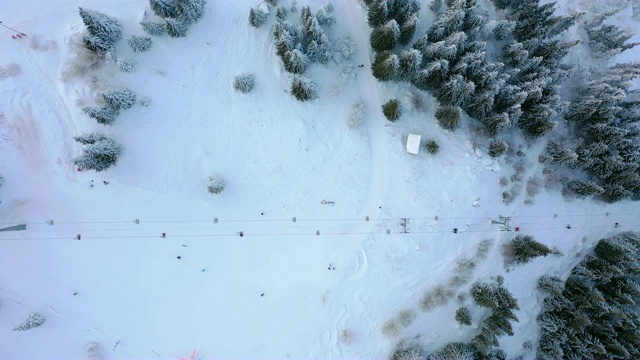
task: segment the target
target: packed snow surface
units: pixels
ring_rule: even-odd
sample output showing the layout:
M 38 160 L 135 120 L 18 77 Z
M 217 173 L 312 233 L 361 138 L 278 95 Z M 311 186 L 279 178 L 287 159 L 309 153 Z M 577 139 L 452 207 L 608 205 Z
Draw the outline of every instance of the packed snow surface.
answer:
M 123 39 L 117 45 L 117 55 L 137 62 L 135 73 L 121 73 L 113 63 L 84 78 L 65 76 L 65 67 L 84 28 L 76 8 L 80 5 L 119 18 L 126 37 L 143 34 L 138 21 L 154 18 L 147 1 L 26 1 L 3 3 L 2 23 L 28 34 L 16 40 L 9 29 L 0 30 L 0 65 L 19 64 L 20 72 L 0 80 L 0 173 L 6 180 L 1 192 L 0 221 L 6 226 L 27 224 L 27 231 L 0 232 L 0 359 L 84 359 L 88 342 L 99 342 L 105 359 L 174 359 L 178 357 L 205 359 L 380 359 L 387 358 L 399 339 L 416 337 L 431 351 L 451 341 L 471 338 L 474 328 L 463 328 L 452 319 L 471 283 L 456 290 L 456 296 L 448 304 L 423 313 L 418 304 L 423 292 L 448 281 L 459 258 L 472 258 L 482 239 L 493 240 L 487 259 L 477 261 L 473 279 L 485 280 L 500 274 L 520 304 L 514 337 L 499 339 L 510 358 L 523 353 L 522 343 L 536 338 L 535 317 L 540 308 L 534 281 L 542 274 L 564 275 L 598 239 L 621 230 L 638 230 L 639 206 L 629 201 L 610 206 L 588 201 L 565 201 L 558 191 L 542 189 L 532 205 L 524 205 L 524 192 L 509 205 L 502 203 L 499 179 L 513 175 L 513 164 L 491 159 L 481 151 L 489 139 L 474 140 L 471 126 L 456 132 L 441 130 L 433 119 L 436 103 L 428 95 L 418 95 L 403 84 L 378 83 L 369 71 L 368 29 L 364 7 L 358 1 L 335 1 L 336 35 L 350 34 L 358 46 L 351 63 L 357 77 L 346 81 L 337 75 L 342 65 L 313 65 L 307 73 L 318 84 L 319 100 L 299 103 L 289 93 L 290 75 L 285 72 L 271 42 L 272 15 L 260 29 L 246 23 L 250 6 L 260 6 L 257 1 L 208 1 L 204 18 L 190 28 L 186 38 L 154 37 L 150 52 L 134 54 Z M 116 166 L 103 173 L 77 171 L 71 160 L 82 151 L 72 137 L 94 130 L 105 132 L 126 148 Z M 490 222 L 500 215 L 511 217 L 510 225 L 563 252 L 505 271 L 500 245 L 515 235 Z M 101 89 L 126 86 L 151 104 L 125 110 L 112 126 L 103 127 L 82 113 L 81 106 L 94 105 Z M 439 154 L 408 154 L 404 148 L 409 133 L 422 134 L 422 142 L 434 138 L 441 146 Z M 542 144 L 533 144 L 523 155 L 524 179 L 541 174 L 536 158 Z M 385 119 L 379 107 L 391 98 L 398 98 L 406 111 L 394 124 Z M 232 89 L 233 77 L 245 73 L 256 74 L 256 87 L 244 95 Z M 362 100 L 367 105 L 363 125 L 351 129 L 346 120 L 354 104 Z M 42 327 L 26 331 L 11 330 L 34 311 L 47 317 Z M 404 309 L 413 315 L 413 321 L 391 332 L 381 330 Z M 219 196 L 206 193 L 208 177 L 221 175 L 229 184 Z M 299 1 L 318 10 L 325 1 Z M 582 5 L 571 0 L 560 8 L 574 10 Z M 627 11 L 623 22 L 636 26 Z M 638 56 L 636 47 L 625 56 Z

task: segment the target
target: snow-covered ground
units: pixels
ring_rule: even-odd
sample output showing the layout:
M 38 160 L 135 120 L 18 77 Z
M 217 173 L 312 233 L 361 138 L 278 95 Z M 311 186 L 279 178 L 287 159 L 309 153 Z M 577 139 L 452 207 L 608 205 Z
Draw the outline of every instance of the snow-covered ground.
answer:
M 99 71 L 92 81 L 62 75 L 78 32 L 84 29 L 76 8 L 80 5 L 119 18 L 126 36 L 143 34 L 137 23 L 150 13 L 147 1 L 26 1 L 3 5 L 2 23 L 28 33 L 26 39 L 12 39 L 10 30 L 0 31 L 0 67 L 17 62 L 22 71 L 0 81 L 0 173 L 6 180 L 0 192 L 0 221 L 6 226 L 27 223 L 27 232 L 0 232 L 0 359 L 83 359 L 87 342 L 101 343 L 105 359 L 187 359 L 195 348 L 200 359 L 385 359 L 399 339 L 417 337 L 431 351 L 450 341 L 470 338 L 473 328 L 462 328 L 452 319 L 461 299 L 425 313 L 418 305 L 423 292 L 448 281 L 459 258 L 472 257 L 483 238 L 494 241 L 487 259 L 477 261 L 474 279 L 486 280 L 500 274 L 520 304 L 514 337 L 500 340 L 510 358 L 523 353 L 522 342 L 536 339 L 535 317 L 539 309 L 535 280 L 543 273 L 565 276 L 586 249 L 615 230 L 640 230 L 638 204 L 625 202 L 610 206 L 588 201 L 566 202 L 557 191 L 542 190 L 532 205 L 524 205 L 524 192 L 509 206 L 502 204 L 500 178 L 513 175 L 512 163 L 495 163 L 483 153 L 488 139 L 472 141 L 473 130 L 466 125 L 455 133 L 440 129 L 433 119 L 436 103 L 425 94 L 422 108 L 413 108 L 414 94 L 404 85 L 378 83 L 369 72 L 367 12 L 357 1 L 335 1 L 336 36 L 349 33 L 358 45 L 352 64 L 358 72 L 355 80 L 341 85 L 337 66 L 313 65 L 308 72 L 319 85 L 320 99 L 303 104 L 289 94 L 290 75 L 284 72 L 271 42 L 272 13 L 267 24 L 257 29 L 246 24 L 249 7 L 259 2 L 209 1 L 204 19 L 192 26 L 186 38 L 154 37 L 151 51 L 135 55 L 123 40 L 117 44 L 117 56 L 136 59 L 137 72 L 122 74 L 112 65 Z M 93 130 L 105 131 L 126 147 L 117 165 L 104 173 L 78 172 L 70 160 L 81 151 L 71 137 Z M 512 216 L 511 225 L 564 253 L 505 271 L 500 248 L 514 234 L 489 223 L 499 215 Z M 102 88 L 126 86 L 152 103 L 125 110 L 112 127 L 103 127 L 82 113 L 79 105 L 92 105 Z M 442 150 L 437 154 L 407 155 L 403 143 L 410 132 L 438 140 Z M 397 336 L 383 335 L 382 326 L 406 309 L 416 316 Z M 378 109 L 390 98 L 400 98 L 405 110 L 399 121 L 390 124 Z M 240 95 L 231 88 L 234 75 L 253 72 L 258 83 L 252 92 Z M 353 130 L 346 124 L 347 113 L 360 98 L 368 105 L 364 124 Z M 33 311 L 48 317 L 44 326 L 20 333 L 11 329 Z M 525 180 L 542 172 L 537 160 L 540 143 L 525 151 Z M 229 184 L 223 193 L 215 196 L 206 192 L 206 179 L 221 174 Z M 620 15 L 625 23 L 635 27 L 630 8 Z M 299 1 L 317 10 L 326 1 Z M 581 2 L 566 2 L 566 9 L 580 9 Z M 470 283 L 455 292 L 465 293 Z M 476 319 L 482 314 L 472 307 Z

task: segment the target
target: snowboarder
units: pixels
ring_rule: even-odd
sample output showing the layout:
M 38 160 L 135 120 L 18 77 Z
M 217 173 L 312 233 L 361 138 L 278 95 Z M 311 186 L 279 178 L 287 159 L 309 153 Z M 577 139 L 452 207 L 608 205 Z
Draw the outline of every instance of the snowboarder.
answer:
M 619 227 L 619 223 L 617 221 L 614 225 L 615 228 L 618 228 Z
M 110 183 L 107 181 L 103 181 L 104 186 L 105 185 L 108 185 Z
M 262 293 L 261 296 L 262 297 L 266 294 L 264 293 Z
M 77 240 L 81 240 L 81 234 L 77 234 L 76 237 Z
M 569 224 L 567 224 L 566 228 L 569 229 L 571 229 L 571 225 Z
M 241 231 L 238 233 L 240 237 L 243 237 L 244 234 L 243 231 Z
M 178 256 L 175 258 L 180 259 L 181 259 L 181 256 Z
M 166 238 L 166 233 L 163 232 L 161 235 L 162 238 Z
M 457 234 L 458 233 L 458 229 L 456 228 L 454 228 L 453 231 L 454 234 Z

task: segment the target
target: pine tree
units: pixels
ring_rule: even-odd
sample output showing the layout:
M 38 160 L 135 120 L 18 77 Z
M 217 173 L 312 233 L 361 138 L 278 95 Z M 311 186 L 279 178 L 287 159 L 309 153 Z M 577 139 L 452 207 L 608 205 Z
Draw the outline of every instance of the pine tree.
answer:
M 287 7 L 281 6 L 277 8 L 276 13 L 276 19 L 277 19 L 281 21 L 285 21 L 288 13 Z
M 96 119 L 98 123 L 105 125 L 111 125 L 115 120 L 119 114 L 119 110 L 109 107 L 104 108 L 90 107 L 83 107 L 82 110 L 85 113 L 90 117 Z
M 399 101 L 396 99 L 392 99 L 382 105 L 382 109 L 383 113 L 388 120 L 392 121 L 396 121 L 400 116 L 402 112 Z
M 261 26 L 266 20 L 267 16 L 268 15 L 261 10 L 262 9 L 254 8 L 252 7 L 250 10 L 248 20 L 250 25 L 256 27 L 256 28 Z
M 547 146 L 547 152 L 552 162 L 558 164 L 566 166 L 572 168 L 576 166 L 578 161 L 578 154 L 573 150 L 569 148 L 561 146 L 559 143 L 551 141 Z
M 84 149 L 82 155 L 73 159 L 73 163 L 79 167 L 86 170 L 94 170 L 98 172 L 103 171 L 116 164 L 117 160 L 123 149 L 122 146 L 113 140 L 100 135 L 89 134 L 88 137 L 92 137 L 91 141 L 98 137 L 99 140 L 88 143 Z M 78 142 L 82 143 L 87 140 L 75 138 Z
M 419 50 L 416 49 L 402 50 L 399 57 L 399 74 L 400 78 L 407 80 L 412 79 L 419 70 L 422 60 L 422 55 Z
M 325 26 L 332 27 L 336 22 L 335 18 L 333 14 L 334 9 L 332 4 L 328 3 L 316 12 L 315 16 L 319 24 Z
M 417 27 L 419 23 L 418 13 L 416 13 L 412 16 L 405 22 L 400 25 L 400 30 L 399 43 L 404 46 L 408 45 L 414 36 Z
M 143 21 L 139 23 L 142 27 L 144 31 L 150 35 L 158 36 L 163 35 L 167 33 L 167 29 L 165 24 L 157 23 L 149 21 Z
M 88 34 L 83 35 L 83 41 L 86 48 L 91 51 L 101 54 L 105 53 L 111 50 L 113 47 L 112 45 L 107 43 L 100 37 Z
M 95 144 L 96 143 L 107 139 L 107 137 L 100 133 L 94 132 L 74 137 L 75 141 L 83 145 Z
M 149 0 L 150 6 L 152 11 L 158 16 L 162 18 L 173 18 L 177 17 L 176 4 L 176 0 Z
M 122 27 L 117 19 L 96 11 L 79 7 L 79 13 L 90 35 L 99 39 L 104 44 L 111 48 L 115 42 L 122 38 Z M 94 48 L 101 48 L 98 46 Z M 98 41 L 94 41 L 95 44 Z
M 492 288 L 489 284 L 483 283 L 475 283 L 471 289 L 471 294 L 474 299 L 478 305 L 489 308 L 496 308 L 498 303 L 497 303 L 494 292 Z
M 372 74 L 380 81 L 386 81 L 393 80 L 397 75 L 399 67 L 399 61 L 397 55 L 389 51 L 384 51 L 376 53 L 374 62 L 372 65 Z
M 507 20 L 498 20 L 492 32 L 496 40 L 503 40 L 507 38 L 513 31 L 515 27 L 516 23 L 515 21 Z
M 393 19 L 388 22 L 382 26 L 375 28 L 372 32 L 370 36 L 370 42 L 373 49 L 378 52 L 386 50 L 391 50 L 395 46 L 398 39 L 400 35 L 400 29 L 395 19 Z
M 137 36 L 133 35 L 128 39 L 127 38 L 127 42 L 134 52 L 145 52 L 149 50 L 151 46 L 152 42 L 150 37 Z
M 302 76 L 298 76 L 293 79 L 291 88 L 291 92 L 297 100 L 302 101 L 306 101 L 311 100 L 317 98 L 317 92 L 315 83 L 310 79 Z
M 384 25 L 388 20 L 388 9 L 386 0 L 376 0 L 371 4 L 369 5 L 368 10 L 368 23 L 370 27 L 374 28 Z
M 512 253 L 510 255 L 519 263 L 525 263 L 530 262 L 533 258 L 541 256 L 546 256 L 553 251 L 545 245 L 535 241 L 533 237 L 528 235 L 518 235 L 511 241 L 509 245 L 512 249 Z
M 448 79 L 442 86 L 437 93 L 438 98 L 442 103 L 450 105 L 464 105 L 468 101 L 475 91 L 475 85 L 473 82 L 469 81 L 462 76 L 455 74 Z
M 289 52 L 285 55 L 287 60 L 284 63 L 284 67 L 286 71 L 295 74 L 299 74 L 304 73 L 309 64 L 309 60 L 306 54 L 303 53 L 300 49 L 296 48 Z
M 175 0 L 175 7 L 177 18 L 181 19 L 185 25 L 189 25 L 194 23 L 198 21 L 203 17 L 205 8 L 205 0 Z
M 24 331 L 38 327 L 45 323 L 46 319 L 42 314 L 36 312 L 30 313 L 24 321 L 13 328 L 14 331 Z
M 454 106 L 439 106 L 436 112 L 435 116 L 439 125 L 444 129 L 453 131 L 458 129 L 460 123 L 461 113 L 459 108 Z
M 506 142 L 493 139 L 489 144 L 488 148 L 488 152 L 489 156 L 494 157 L 498 157 L 504 154 L 505 154 L 508 149 L 508 146 Z
M 247 93 L 251 91 L 255 85 L 255 76 L 252 74 L 242 74 L 234 77 L 233 86 L 234 89 L 243 93 Z
M 458 322 L 462 325 L 471 325 L 471 315 L 468 308 L 464 307 L 461 307 L 456 310 L 455 315 L 455 320 Z
M 431 0 L 429 7 L 433 12 L 438 12 L 442 6 L 443 1 L 441 0 Z
M 102 92 L 102 97 L 109 107 L 115 110 L 123 109 L 127 109 L 131 107 L 135 104 L 136 99 L 136 95 L 130 90 L 125 88 L 121 88 L 117 89 L 113 89 Z
M 167 32 L 171 37 L 185 37 L 188 29 L 186 24 L 182 20 L 178 18 L 166 18 L 166 24 L 165 24 Z

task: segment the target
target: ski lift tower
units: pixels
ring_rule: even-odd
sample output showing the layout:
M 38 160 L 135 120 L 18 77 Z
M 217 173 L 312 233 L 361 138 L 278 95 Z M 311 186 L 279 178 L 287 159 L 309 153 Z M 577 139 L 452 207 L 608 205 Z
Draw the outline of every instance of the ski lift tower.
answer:
M 505 217 L 500 215 L 497 220 L 495 219 L 491 219 L 491 224 L 498 224 L 502 225 L 501 229 L 499 230 L 504 231 L 510 231 L 511 229 L 509 222 L 510 222 L 511 218 L 512 217 Z

